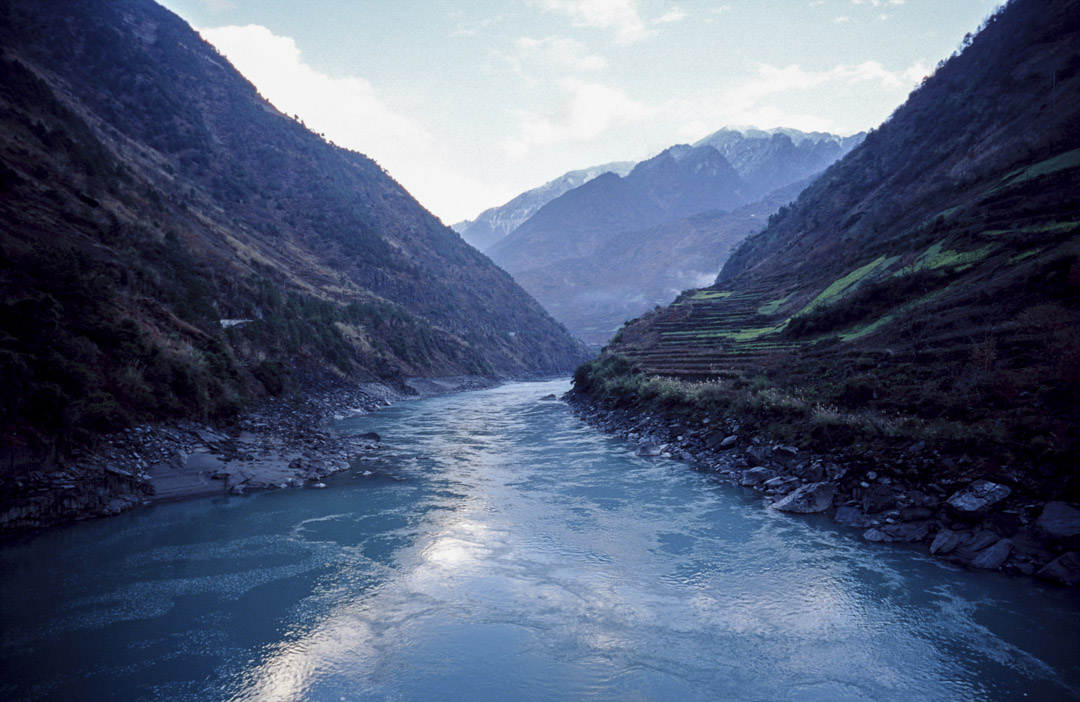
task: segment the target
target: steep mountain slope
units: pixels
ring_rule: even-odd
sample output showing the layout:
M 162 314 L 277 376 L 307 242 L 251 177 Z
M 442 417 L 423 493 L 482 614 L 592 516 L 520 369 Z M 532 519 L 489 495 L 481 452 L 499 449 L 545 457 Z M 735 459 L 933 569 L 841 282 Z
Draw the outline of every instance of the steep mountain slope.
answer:
M 634 166 L 634 162 L 614 162 L 598 166 L 569 172 L 538 187 L 522 193 L 503 205 L 485 210 L 476 219 L 458 223 L 452 226 L 467 242 L 479 250 L 484 251 L 522 224 L 541 207 L 566 192 L 577 187 L 605 173 L 613 173 L 620 176 L 626 175 Z
M 694 147 L 711 146 L 717 149 L 732 165 L 747 184 L 747 198 L 754 199 L 820 172 L 850 151 L 865 138 L 865 133 L 844 137 L 818 132 L 805 133 L 797 130 L 780 128 L 767 130 L 724 128 L 696 142 Z
M 1056 476 L 1055 490 L 1077 490 L 1074 467 L 1080 446 L 1080 244 L 1080 4 L 1076 0 L 1014 0 L 993 16 L 965 50 L 942 65 L 891 118 L 774 217 L 731 256 L 713 287 L 682 295 L 671 307 L 652 313 L 624 328 L 603 358 L 580 371 L 582 385 L 616 402 L 639 396 L 643 378 L 656 374 L 692 381 L 711 380 L 708 401 L 689 383 L 669 392 L 668 401 L 690 407 L 702 403 L 767 428 L 779 438 L 823 448 L 851 445 L 878 457 L 927 444 L 955 450 L 1001 480 Z
M 693 146 L 677 145 L 638 165 L 623 179 L 610 173 L 570 191 L 539 209 L 532 217 L 489 249 L 487 253 L 575 334 L 590 344 L 603 344 L 623 321 L 670 300 L 683 289 L 702 285 L 702 276 L 712 277 L 741 238 L 758 230 L 772 213 L 790 201 L 820 171 L 862 141 L 863 135 L 843 138 L 832 135 L 785 130 L 770 131 L 722 129 Z
M 408 375 L 505 374 L 566 369 L 580 355 L 579 345 L 502 271 L 422 208 L 372 160 L 329 144 L 268 104 L 220 55 L 177 17 L 148 0 L 4 0 L 0 5 L 0 72 L 0 288 L 0 379 L 6 388 L 0 414 L 9 452 L 90 435 L 126 422 L 173 416 L 229 418 L 246 400 L 295 385 L 295 372 L 394 380 Z
M 509 272 L 514 273 L 557 260 L 580 257 L 590 253 L 609 237 L 624 232 L 651 227 L 661 223 L 711 209 L 728 209 L 742 203 L 743 182 L 728 162 L 712 147 L 693 148 L 684 145 L 670 148 L 653 158 L 640 163 L 624 178 L 609 172 L 543 205 L 529 220 L 487 250 L 492 259 Z
M 748 236 L 762 229 L 769 216 L 793 200 L 807 184 L 808 180 L 785 187 L 756 202 L 729 212 L 713 210 L 665 223 L 653 228 L 629 232 L 609 238 L 587 257 L 563 260 L 516 273 L 516 280 L 545 304 L 547 310 L 587 343 L 599 346 L 609 340 L 623 322 L 671 301 L 684 290 L 710 283 L 733 250 Z

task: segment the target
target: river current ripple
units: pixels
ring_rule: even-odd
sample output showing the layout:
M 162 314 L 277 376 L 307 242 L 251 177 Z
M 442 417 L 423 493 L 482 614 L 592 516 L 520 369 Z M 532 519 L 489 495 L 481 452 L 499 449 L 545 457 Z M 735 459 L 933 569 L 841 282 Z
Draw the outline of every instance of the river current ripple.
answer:
M 582 424 L 560 403 L 541 399 L 568 389 L 567 381 L 512 384 L 480 392 L 410 402 L 338 423 L 341 431 L 381 433 L 385 445 L 379 456 L 335 477 L 325 490 L 295 490 L 163 505 L 107 520 L 75 525 L 0 545 L 0 691 L 1 699 L 300 700 L 889 700 L 1080 699 L 1080 596 L 1038 583 L 953 569 L 912 548 L 873 546 L 822 518 L 791 516 L 763 508 L 757 495 L 670 460 L 636 457 L 628 445 Z

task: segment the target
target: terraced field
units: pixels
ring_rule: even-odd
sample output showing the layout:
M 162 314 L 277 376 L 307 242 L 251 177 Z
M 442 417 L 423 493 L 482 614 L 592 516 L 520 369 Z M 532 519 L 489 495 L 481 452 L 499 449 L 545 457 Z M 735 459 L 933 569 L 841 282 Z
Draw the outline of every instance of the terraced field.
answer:
M 756 372 L 782 352 L 802 344 L 779 338 L 787 318 L 775 314 L 787 299 L 769 300 L 776 283 L 770 282 L 756 287 L 752 290 L 739 292 L 704 290 L 679 298 L 652 327 L 659 335 L 658 343 L 647 348 L 627 349 L 626 353 L 643 373 L 692 379 L 729 378 Z

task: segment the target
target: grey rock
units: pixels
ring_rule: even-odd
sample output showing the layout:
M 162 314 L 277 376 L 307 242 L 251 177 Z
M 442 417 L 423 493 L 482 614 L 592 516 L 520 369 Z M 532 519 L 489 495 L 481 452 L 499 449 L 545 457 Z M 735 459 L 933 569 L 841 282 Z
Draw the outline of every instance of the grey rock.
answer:
M 836 492 L 836 486 L 826 482 L 822 482 L 801 486 L 781 500 L 771 506 L 780 511 L 800 513 L 813 513 L 822 512 L 830 508 Z
M 869 528 L 863 534 L 863 538 L 868 541 L 875 542 L 891 542 L 896 540 L 878 528 Z
M 988 530 L 984 530 L 974 533 L 969 533 L 962 535 L 960 542 L 953 551 L 953 555 L 958 559 L 964 562 L 971 562 L 978 553 L 988 547 L 1000 540 L 999 536 L 993 532 Z
M 720 448 L 723 449 L 729 448 L 735 445 L 737 441 L 737 436 L 733 434 L 728 436 L 721 441 L 719 445 Z
M 740 485 L 750 487 L 755 486 L 775 476 L 775 474 L 772 470 L 762 467 L 757 467 L 743 471 L 740 481 Z
M 955 549 L 961 543 L 961 534 L 957 532 L 947 529 L 942 529 L 936 536 L 930 547 L 930 554 L 937 554 L 939 553 L 946 554 Z
M 1080 554 L 1074 551 L 1069 551 L 1048 564 L 1035 573 L 1038 577 L 1054 581 L 1072 587 L 1080 584 Z
M 889 524 L 869 529 L 863 535 L 864 539 L 871 541 L 886 542 L 907 542 L 911 543 L 923 540 L 929 534 L 929 522 L 911 522 L 898 524 Z
M 1056 501 L 1047 503 L 1035 524 L 1035 528 L 1038 534 L 1047 540 L 1058 543 L 1070 548 L 1080 548 L 1080 510 L 1064 502 Z
M 193 453 L 187 457 L 186 465 L 188 469 L 198 472 L 214 473 L 220 471 L 225 464 L 215 456 L 205 453 Z
M 663 448 L 659 445 L 650 443 L 648 444 L 644 444 L 639 447 L 637 451 L 638 456 L 652 457 L 659 456 L 663 453 Z
M 963 517 L 975 517 L 983 515 L 1011 494 L 1011 489 L 1003 485 L 984 480 L 977 480 L 950 496 L 946 503 L 956 515 Z
M 862 497 L 862 501 L 863 511 L 868 514 L 874 514 L 892 508 L 896 503 L 896 496 L 892 489 L 880 483 L 875 483 L 864 490 Z
M 973 558 L 971 563 L 973 567 L 986 570 L 991 570 L 999 568 L 1007 559 L 1011 552 L 1012 548 L 1012 542 L 1008 539 L 1001 539 L 992 545 L 981 551 Z
M 927 507 L 917 506 L 901 508 L 900 517 L 905 522 L 926 520 L 933 516 L 933 511 Z
M 865 528 L 871 526 L 872 520 L 856 507 L 850 506 L 842 506 L 837 509 L 834 518 L 836 522 L 846 526 L 857 528 Z

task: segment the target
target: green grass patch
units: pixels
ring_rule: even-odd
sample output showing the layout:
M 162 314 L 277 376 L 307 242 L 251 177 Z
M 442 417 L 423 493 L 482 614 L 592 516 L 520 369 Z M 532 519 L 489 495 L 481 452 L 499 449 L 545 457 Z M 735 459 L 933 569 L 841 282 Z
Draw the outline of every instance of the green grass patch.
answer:
M 843 293 L 863 279 L 882 264 L 887 259 L 884 255 L 879 258 L 849 273 L 843 277 L 835 281 L 816 297 L 795 316 L 801 316 L 828 302 Z
M 780 299 L 772 301 L 757 308 L 757 314 L 765 316 L 770 316 L 776 313 L 782 305 L 786 303 L 791 298 L 794 293 L 789 293 L 788 295 Z
M 734 295 L 732 291 L 699 290 L 691 298 L 691 300 L 698 301 L 704 301 L 728 298 Z
M 1026 259 L 1034 256 L 1042 252 L 1044 247 L 1040 247 L 1016 255 L 1010 258 L 1008 262 L 1010 264 L 1014 264 Z
M 913 267 L 913 272 L 950 267 L 969 266 L 987 257 L 995 247 L 989 244 L 978 249 L 964 252 L 944 248 L 945 240 L 941 240 L 932 245 L 922 254 L 916 260 Z
M 1002 178 L 1005 186 L 1014 186 L 1036 178 L 1063 170 L 1075 168 L 1080 168 L 1080 149 L 1073 149 L 1025 168 L 1019 169 Z

